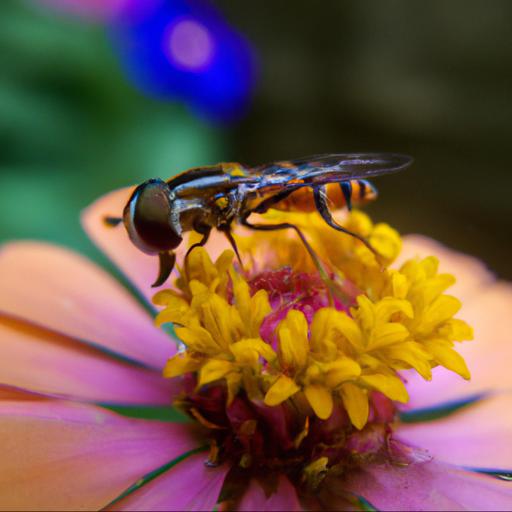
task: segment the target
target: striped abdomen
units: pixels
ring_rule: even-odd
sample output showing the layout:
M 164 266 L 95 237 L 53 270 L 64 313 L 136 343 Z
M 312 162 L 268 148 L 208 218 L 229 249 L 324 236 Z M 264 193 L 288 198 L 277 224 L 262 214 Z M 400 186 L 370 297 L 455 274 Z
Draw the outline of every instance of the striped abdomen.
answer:
M 330 183 L 325 186 L 327 197 L 327 203 L 331 209 L 339 209 L 348 206 L 364 204 L 377 198 L 377 190 L 369 181 L 358 179 L 336 183 Z M 304 187 L 297 190 L 271 207 L 283 211 L 308 212 L 312 212 L 316 210 L 312 189 L 308 187 Z

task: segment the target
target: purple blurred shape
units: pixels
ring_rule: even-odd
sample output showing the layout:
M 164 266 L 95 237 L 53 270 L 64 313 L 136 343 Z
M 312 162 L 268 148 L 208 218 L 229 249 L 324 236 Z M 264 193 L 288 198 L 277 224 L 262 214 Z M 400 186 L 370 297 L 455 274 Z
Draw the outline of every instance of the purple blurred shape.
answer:
M 176 67 L 193 72 L 198 72 L 206 70 L 211 64 L 215 51 L 215 45 L 212 37 L 206 27 L 192 18 L 183 17 L 169 26 L 164 39 L 168 44 L 167 48 L 169 59 L 173 62 Z

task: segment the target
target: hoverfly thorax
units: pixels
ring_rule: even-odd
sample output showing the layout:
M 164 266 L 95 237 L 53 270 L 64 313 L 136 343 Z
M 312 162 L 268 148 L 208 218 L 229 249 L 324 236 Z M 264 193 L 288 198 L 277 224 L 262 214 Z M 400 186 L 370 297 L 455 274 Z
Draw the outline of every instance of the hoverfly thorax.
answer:
M 124 210 L 123 221 L 132 242 L 142 251 L 147 254 L 156 254 L 175 249 L 182 241 L 180 224 L 173 219 L 172 200 L 168 184 L 159 179 L 151 179 L 138 186 L 133 193 Z

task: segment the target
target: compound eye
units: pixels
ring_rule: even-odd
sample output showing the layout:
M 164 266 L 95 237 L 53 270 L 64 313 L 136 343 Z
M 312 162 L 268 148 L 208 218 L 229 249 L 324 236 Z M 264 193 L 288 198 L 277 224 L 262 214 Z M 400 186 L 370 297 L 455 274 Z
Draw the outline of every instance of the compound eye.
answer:
M 183 239 L 173 227 L 171 217 L 171 203 L 168 186 L 164 181 L 157 179 L 152 179 L 137 187 L 127 204 L 124 211 L 123 220 L 131 241 L 142 251 L 148 254 L 154 254 L 175 249 Z

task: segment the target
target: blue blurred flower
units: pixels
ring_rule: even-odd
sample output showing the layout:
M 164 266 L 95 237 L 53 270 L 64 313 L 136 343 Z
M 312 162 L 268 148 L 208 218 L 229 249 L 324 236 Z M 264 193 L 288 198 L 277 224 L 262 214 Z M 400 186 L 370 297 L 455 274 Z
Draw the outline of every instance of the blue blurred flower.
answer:
M 114 45 L 120 56 L 123 66 L 129 77 L 143 92 L 159 99 L 173 99 L 183 101 L 199 114 L 214 120 L 229 121 L 240 117 L 246 112 L 255 77 L 255 61 L 253 52 L 247 41 L 226 22 L 218 11 L 209 2 L 202 0 L 126 0 L 122 8 L 111 24 L 111 32 Z

